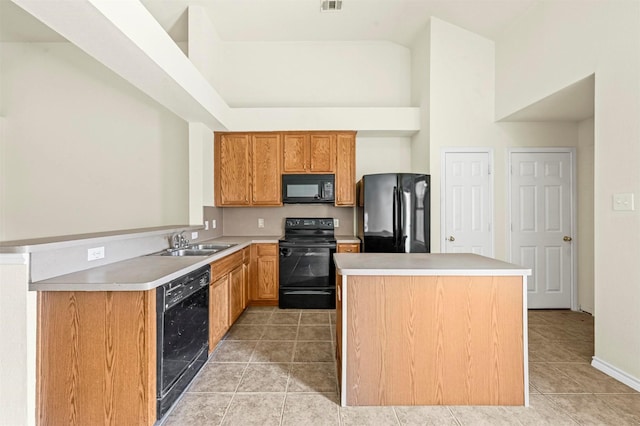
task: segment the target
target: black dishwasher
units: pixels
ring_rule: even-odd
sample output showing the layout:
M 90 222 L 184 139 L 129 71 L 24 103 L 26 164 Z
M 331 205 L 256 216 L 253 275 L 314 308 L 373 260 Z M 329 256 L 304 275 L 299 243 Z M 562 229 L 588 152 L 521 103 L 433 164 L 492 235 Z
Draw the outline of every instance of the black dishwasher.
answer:
M 209 317 L 208 311 L 210 272 L 210 266 L 207 265 L 199 269 L 172 281 L 157 289 L 157 418 L 160 419 L 169 409 L 190 383 L 195 375 L 206 362 L 208 354 L 208 339 Z

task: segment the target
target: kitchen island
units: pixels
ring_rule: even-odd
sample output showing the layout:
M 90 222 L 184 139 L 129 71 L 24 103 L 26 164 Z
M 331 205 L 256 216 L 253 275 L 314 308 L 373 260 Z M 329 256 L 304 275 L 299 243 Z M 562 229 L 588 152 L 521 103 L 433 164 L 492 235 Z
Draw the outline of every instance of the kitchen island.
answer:
M 336 353 L 341 405 L 528 405 L 526 278 L 532 271 L 526 268 L 474 254 L 436 254 L 414 253 L 406 254 L 362 253 L 362 254 L 334 254 L 337 275 L 336 290 Z

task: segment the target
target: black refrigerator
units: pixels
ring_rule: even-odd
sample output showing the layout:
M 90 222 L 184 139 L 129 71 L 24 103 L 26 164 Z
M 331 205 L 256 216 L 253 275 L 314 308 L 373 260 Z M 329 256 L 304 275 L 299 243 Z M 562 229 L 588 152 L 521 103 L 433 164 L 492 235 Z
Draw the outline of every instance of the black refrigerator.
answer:
M 430 252 L 430 176 L 422 174 L 380 174 L 364 175 L 358 185 L 358 209 L 357 213 L 358 235 L 362 242 L 362 252 L 394 253 Z

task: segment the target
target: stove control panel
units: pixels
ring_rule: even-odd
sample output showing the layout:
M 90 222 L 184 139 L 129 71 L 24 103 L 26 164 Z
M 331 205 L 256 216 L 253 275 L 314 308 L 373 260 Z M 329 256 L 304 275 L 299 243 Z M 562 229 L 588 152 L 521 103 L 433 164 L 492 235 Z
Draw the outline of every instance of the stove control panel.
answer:
M 314 230 L 312 229 L 330 230 L 334 229 L 334 218 L 285 218 L 285 231 L 288 229 L 307 229 Z

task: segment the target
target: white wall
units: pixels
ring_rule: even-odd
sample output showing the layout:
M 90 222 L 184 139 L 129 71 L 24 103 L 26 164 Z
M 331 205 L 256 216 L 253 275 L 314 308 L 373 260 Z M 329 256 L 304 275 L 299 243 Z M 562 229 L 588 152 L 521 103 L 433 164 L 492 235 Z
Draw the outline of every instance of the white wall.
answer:
M 241 43 L 223 42 L 220 46 L 220 72 L 211 78 L 222 97 L 231 107 L 324 107 L 385 107 L 410 106 L 410 51 L 405 47 L 387 42 L 297 42 Z
M 411 173 L 411 139 L 407 137 L 363 137 L 357 136 L 356 141 L 356 180 L 359 180 L 363 175 L 367 174 L 401 172 Z
M 578 122 L 579 147 L 577 151 L 578 160 L 577 179 L 580 184 L 577 188 L 578 215 L 577 238 L 579 242 L 578 261 L 580 268 L 578 272 L 578 303 L 580 309 L 593 314 L 594 310 L 594 184 L 594 117 Z
M 640 285 L 640 211 L 618 212 L 612 210 L 612 196 L 616 193 L 633 192 L 638 199 L 640 189 L 640 2 L 619 0 L 602 2 L 580 1 L 539 3 L 497 42 L 496 70 L 497 92 L 496 116 L 501 117 L 515 111 L 595 72 L 594 163 L 594 209 L 595 351 L 594 366 L 616 374 L 640 390 Z
M 0 240 L 9 240 L 187 223 L 188 219 L 187 144 L 187 127 L 184 122 L 73 46 L 67 43 L 3 43 L 0 47 L 0 115 L 5 117 L 4 136 L 0 142 L 2 161 L 1 178 L 4 184 L 0 199 L 2 207 L 2 226 L 0 230 Z
M 0 321 L 3 325 L 0 329 L 0 338 L 2 342 L 0 346 L 0 405 L 0 425 L 35 425 L 36 401 L 36 332 L 37 293 L 28 291 L 29 269 L 27 254 L 0 254 Z
M 494 216 L 495 254 L 497 258 L 509 260 L 507 241 L 508 234 L 507 173 L 508 149 L 512 147 L 576 147 L 578 143 L 578 127 L 576 123 L 495 123 L 493 118 L 494 104 L 494 45 L 492 41 L 432 17 L 431 28 L 431 61 L 430 89 L 431 93 L 430 134 L 431 159 L 430 164 L 432 184 L 432 252 L 440 251 L 440 195 L 441 155 L 442 149 L 448 147 L 483 147 L 494 148 Z
M 219 92 L 221 84 L 219 76 L 220 65 L 222 61 L 220 49 L 221 40 L 207 13 L 201 5 L 188 6 L 188 41 L 186 50 L 188 57 L 194 65 L 215 89 Z
M 430 169 L 430 81 L 430 54 L 431 28 L 430 23 L 417 35 L 412 44 L 411 49 L 411 102 L 412 106 L 420 107 L 420 130 L 411 137 L 411 148 L 412 154 L 411 158 L 412 172 L 419 173 L 429 173 Z

